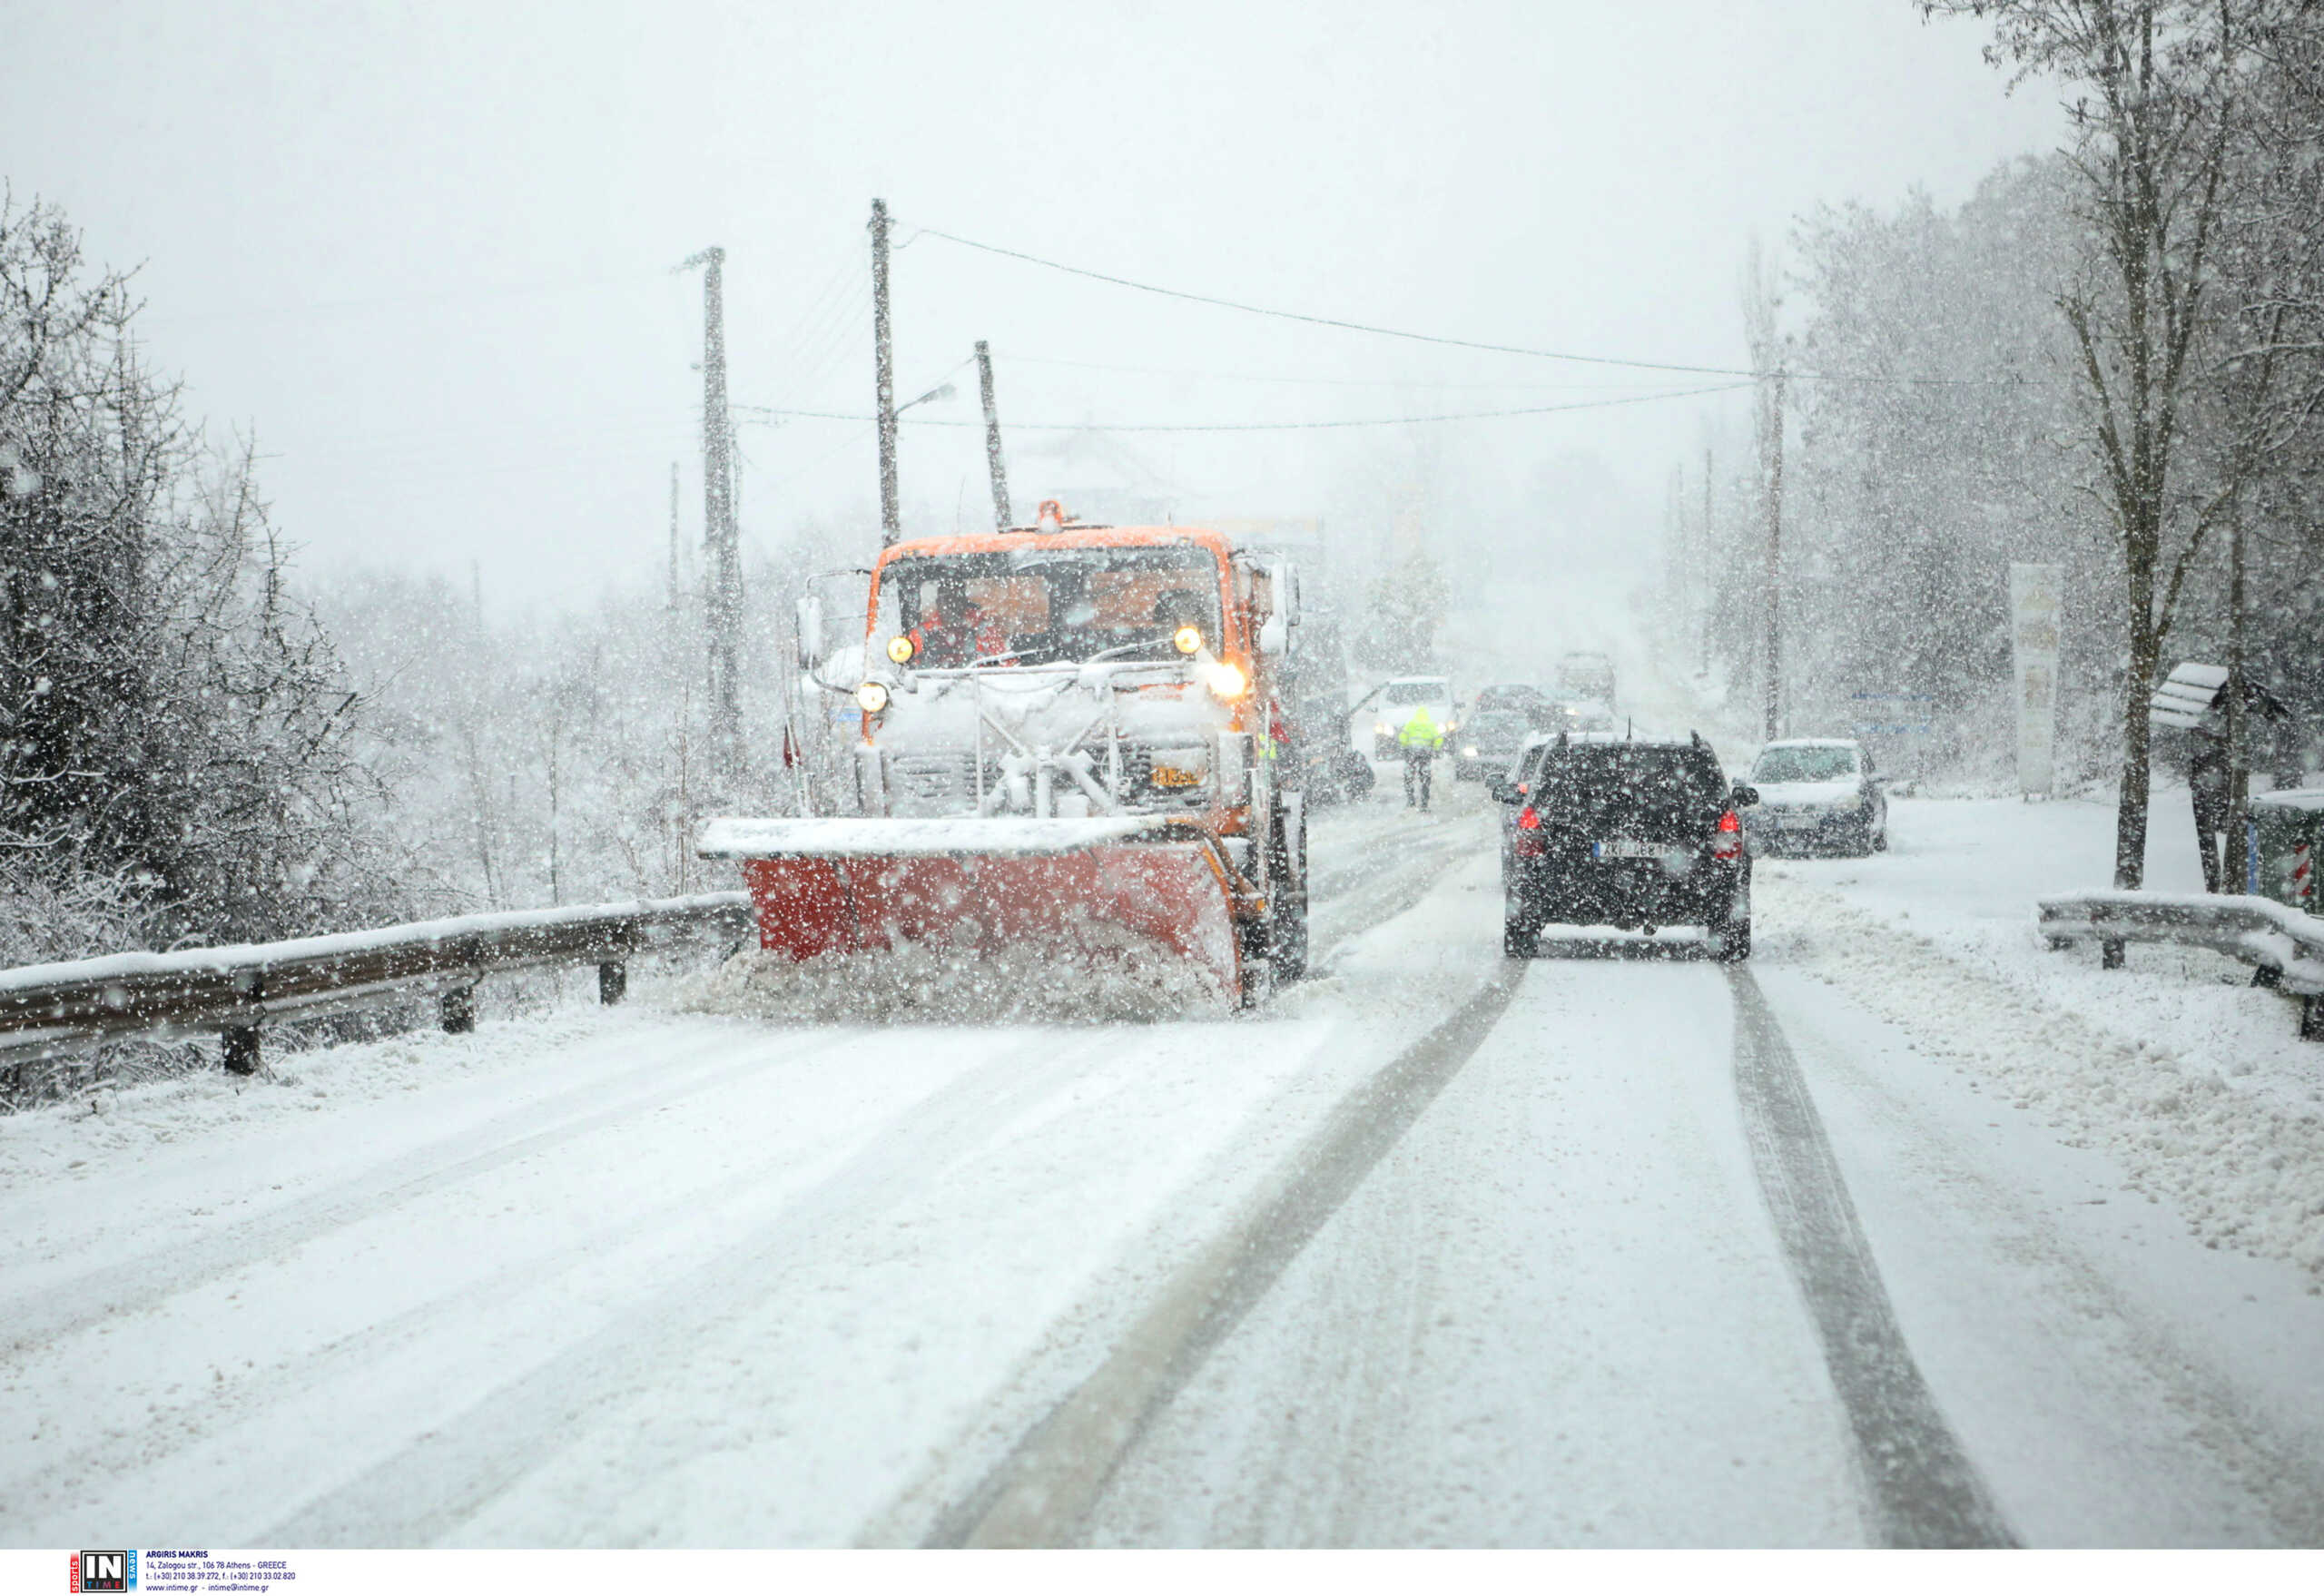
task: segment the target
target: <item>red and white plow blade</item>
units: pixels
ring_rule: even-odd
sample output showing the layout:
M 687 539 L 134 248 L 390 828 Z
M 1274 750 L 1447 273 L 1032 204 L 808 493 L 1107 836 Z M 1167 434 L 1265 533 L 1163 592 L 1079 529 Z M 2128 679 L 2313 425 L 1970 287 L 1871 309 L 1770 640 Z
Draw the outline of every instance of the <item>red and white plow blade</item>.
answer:
M 698 852 L 739 861 L 756 911 L 763 949 L 800 961 L 920 947 L 974 957 L 1045 947 L 1074 959 L 1102 958 L 1138 942 L 1200 967 L 1227 1003 L 1239 998 L 1243 980 L 1234 919 L 1234 874 L 1215 841 L 1196 829 L 1147 818 L 1058 820 L 1007 818 L 876 819 L 723 819 L 708 822 Z

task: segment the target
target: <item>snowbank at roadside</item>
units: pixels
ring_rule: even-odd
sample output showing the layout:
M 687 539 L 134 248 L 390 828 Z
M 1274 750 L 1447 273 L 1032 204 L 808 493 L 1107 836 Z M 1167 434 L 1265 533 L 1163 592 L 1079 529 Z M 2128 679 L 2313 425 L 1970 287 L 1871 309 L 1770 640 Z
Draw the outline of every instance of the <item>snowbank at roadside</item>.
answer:
M 490 1024 L 461 1036 L 421 1029 L 385 1039 L 273 1055 L 259 1075 L 244 1078 L 208 1069 L 134 1086 L 104 1089 L 57 1103 L 0 1118 L 0 1193 L 31 1181 L 109 1173 L 180 1145 L 199 1145 L 208 1155 L 228 1158 L 238 1138 L 290 1128 L 313 1115 L 389 1100 L 448 1082 L 519 1069 L 553 1056 L 556 1047 L 625 1023 L 626 1019 L 592 1005 L 524 1022 Z
M 1232 1003 L 1210 970 L 1162 942 L 1119 927 L 1092 923 L 1079 927 L 1070 945 L 1021 944 L 991 950 L 960 949 L 909 942 L 876 953 L 832 954 L 798 961 L 781 952 L 747 951 L 675 989 L 674 1007 L 763 1019 L 829 1023 L 1016 1023 L 1043 1021 L 1108 1023 L 1221 1017 Z
M 2072 1143 L 2110 1151 L 2142 1191 L 2173 1202 L 2206 1242 L 2294 1261 L 2324 1286 L 2324 1047 L 2297 1039 L 2294 1009 L 2278 995 L 2249 987 L 2249 968 L 2206 951 L 2132 945 L 2129 970 L 2102 971 L 2093 951 L 2051 951 L 2038 933 L 2034 904 L 2039 895 L 2104 885 L 2111 873 L 2113 809 L 2093 802 L 1904 801 L 1892 810 L 1892 853 L 1863 860 L 1763 862 L 1757 867 L 1755 917 L 1761 954 L 1803 969 L 1908 1032 L 1921 1056 L 2003 1089 L 2017 1107 L 2043 1114 Z M 2184 793 L 2159 793 L 2147 879 L 2165 892 L 2200 886 Z

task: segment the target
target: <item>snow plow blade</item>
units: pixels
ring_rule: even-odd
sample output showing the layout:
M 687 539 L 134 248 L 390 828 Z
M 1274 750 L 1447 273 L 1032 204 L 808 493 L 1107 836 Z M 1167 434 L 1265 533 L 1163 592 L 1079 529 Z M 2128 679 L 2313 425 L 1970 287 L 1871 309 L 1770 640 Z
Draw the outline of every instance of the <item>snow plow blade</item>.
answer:
M 1135 948 L 1153 951 L 1203 970 L 1230 1006 L 1242 1000 L 1245 979 L 1236 922 L 1262 908 L 1214 837 L 1196 826 L 1149 818 L 1072 820 L 1000 818 L 719 819 L 707 822 L 698 851 L 701 857 L 737 859 L 753 901 L 763 949 L 803 961 L 826 955 L 875 952 L 910 943 L 987 955 L 1031 944 L 1100 958 Z

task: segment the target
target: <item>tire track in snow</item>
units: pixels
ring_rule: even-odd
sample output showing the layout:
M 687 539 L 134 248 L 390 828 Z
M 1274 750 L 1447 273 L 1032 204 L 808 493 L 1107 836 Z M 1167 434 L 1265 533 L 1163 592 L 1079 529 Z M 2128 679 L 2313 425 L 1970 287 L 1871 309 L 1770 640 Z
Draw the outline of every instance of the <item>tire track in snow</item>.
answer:
M 2017 1544 L 1983 1479 L 1952 1432 L 1910 1353 L 1797 1063 L 1748 968 L 1736 964 L 1727 969 L 1736 1012 L 1735 1070 L 1744 1125 L 1758 1177 L 1786 1258 L 1817 1330 L 1830 1377 L 1846 1414 L 1853 1453 L 1867 1493 L 1868 1523 L 1880 1545 L 1896 1548 L 2009 1547 Z
M 1313 974 L 1330 975 L 1332 961 L 1341 949 L 1371 930 L 1414 908 L 1438 884 L 1448 868 L 1477 854 L 1480 840 L 1466 828 L 1413 826 L 1366 836 L 1367 855 L 1383 838 L 1393 845 L 1382 861 L 1340 865 L 1320 878 L 1326 894 L 1312 910 L 1319 922 L 1314 934 Z
M 468 1180 L 764 1069 L 767 1038 L 761 1033 L 734 1039 L 743 1057 L 723 1064 L 724 1046 L 676 1082 L 640 1092 L 635 1072 L 560 1093 L 494 1118 L 447 1141 L 397 1158 L 354 1178 L 203 1236 L 113 1265 L 1 1305 L 9 1340 L 0 1355 L 12 1359 L 44 1342 L 84 1330 L 111 1316 L 151 1308 L 167 1296 L 192 1289 L 438 1189 Z M 656 1064 L 650 1079 L 668 1083 L 667 1067 Z M 595 1112 L 577 1111 L 608 1098 L 617 1099 Z M 815 1052 L 836 1050 L 844 1038 L 817 1046 Z
M 661 1286 L 655 1297 L 498 1388 L 489 1397 L 331 1488 L 256 1537 L 253 1543 L 336 1546 L 423 1545 L 436 1542 L 532 1470 L 599 1412 L 639 1394 L 717 1326 L 738 1319 L 781 1289 L 793 1258 L 818 1256 L 840 1235 L 868 1224 L 911 1197 L 914 1177 L 967 1158 L 1024 1112 L 1079 1078 L 1092 1056 L 1117 1043 L 1094 1039 L 1031 1068 L 1003 1059 L 960 1077 L 890 1122 L 837 1171 L 794 1199 L 743 1239 Z
M 1071 1542 L 1126 1455 L 1157 1412 L 1181 1390 L 1489 1035 L 1519 989 L 1526 966 L 1508 962 L 1444 1020 L 1350 1094 L 1236 1221 L 1173 1275 L 1152 1306 L 1133 1324 L 1101 1365 L 1038 1422 L 980 1483 L 939 1518 L 924 1546 L 1049 1546 Z
M 268 1365 L 254 1375 L 231 1377 L 218 1392 L 147 1411 L 131 1440 L 102 1438 L 70 1453 L 44 1456 L 36 1478 L 0 1482 L 0 1531 L 20 1532 L 53 1514 L 68 1513 L 90 1481 L 131 1470 L 150 1470 L 192 1453 L 191 1467 L 202 1466 L 202 1450 L 227 1444 L 236 1428 L 264 1414 L 305 1402 L 368 1364 L 375 1364 L 440 1331 L 448 1320 L 472 1317 L 477 1308 L 474 1286 L 464 1282 L 408 1309 Z M 493 1302 L 500 1305 L 554 1284 L 628 1246 L 725 1207 L 769 1184 L 775 1167 L 759 1163 L 716 1184 L 628 1214 L 606 1228 L 590 1231 L 565 1247 L 495 1272 L 488 1281 Z

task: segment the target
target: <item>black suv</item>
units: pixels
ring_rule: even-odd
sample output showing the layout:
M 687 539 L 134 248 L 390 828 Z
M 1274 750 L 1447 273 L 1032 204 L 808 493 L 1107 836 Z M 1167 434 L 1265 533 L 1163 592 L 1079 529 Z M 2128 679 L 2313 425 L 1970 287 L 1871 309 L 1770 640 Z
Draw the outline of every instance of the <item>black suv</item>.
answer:
M 1684 742 L 1562 734 L 1529 744 L 1511 775 L 1492 782 L 1492 793 L 1505 807 L 1502 833 L 1506 953 L 1529 958 L 1543 924 L 1600 924 L 1638 931 L 1684 923 L 1703 926 L 1723 962 L 1748 958 L 1750 856 L 1738 812 L 1757 802 L 1756 791 L 1740 783 L 1729 783 L 1710 747 L 1696 734 Z

